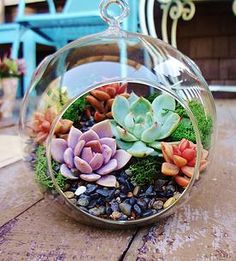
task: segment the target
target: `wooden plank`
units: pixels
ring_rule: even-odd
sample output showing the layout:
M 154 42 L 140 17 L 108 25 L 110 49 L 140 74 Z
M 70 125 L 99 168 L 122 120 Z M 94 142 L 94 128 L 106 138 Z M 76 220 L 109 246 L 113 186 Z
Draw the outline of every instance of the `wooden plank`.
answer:
M 28 260 L 32 261 L 45 260 L 78 260 L 82 261 L 97 260 L 118 260 L 126 249 L 135 232 L 134 230 L 117 231 L 96 229 L 88 226 L 81 225 L 58 211 L 50 205 L 47 201 L 44 200 L 34 206 L 29 210 L 16 219 L 5 225 L 2 229 L 2 243 L 0 240 L 0 253 L 2 261 L 13 260 Z
M 0 219 L 0 226 L 4 224 L 21 213 L 41 199 L 42 199 L 42 195 L 35 183 L 33 175 L 27 169 L 22 161 L 16 163 L 0 169 L 0 182 L 1 186 L 0 193 L 0 214 L 1 212 Z
M 197 193 L 193 199 L 181 209 L 172 216 L 149 229 L 143 229 L 138 233 L 126 255 L 124 260 L 136 260 L 161 261 L 165 260 L 170 261 L 195 260 L 202 261 L 236 260 L 236 203 L 235 190 L 236 184 L 235 173 L 236 161 L 235 157 L 236 153 L 236 138 L 235 134 L 236 126 L 236 100 L 230 101 L 217 101 L 218 121 L 218 125 L 219 133 L 216 148 L 215 159 L 208 177 L 205 183 L 201 193 Z

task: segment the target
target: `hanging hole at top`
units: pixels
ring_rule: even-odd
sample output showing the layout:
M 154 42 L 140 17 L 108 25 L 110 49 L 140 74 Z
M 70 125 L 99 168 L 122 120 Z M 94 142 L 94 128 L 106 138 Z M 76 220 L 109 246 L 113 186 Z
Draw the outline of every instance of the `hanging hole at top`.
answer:
M 109 25 L 114 26 L 119 26 L 123 21 L 129 14 L 129 7 L 126 1 L 124 0 L 102 0 L 100 4 L 100 10 L 101 16 L 105 22 L 106 21 Z

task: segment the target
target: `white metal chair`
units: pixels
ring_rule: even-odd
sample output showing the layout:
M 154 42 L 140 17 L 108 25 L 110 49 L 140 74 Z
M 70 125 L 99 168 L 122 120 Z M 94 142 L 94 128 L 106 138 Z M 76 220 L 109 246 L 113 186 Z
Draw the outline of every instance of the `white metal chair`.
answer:
M 156 38 L 162 38 L 166 42 L 171 44 L 172 46 L 177 47 L 176 34 L 177 29 L 178 21 L 181 18 L 186 21 L 188 21 L 192 19 L 195 13 L 195 6 L 192 0 L 140 0 L 139 14 L 140 20 L 140 25 L 141 31 L 145 34 L 150 35 Z M 161 33 L 161 37 L 158 37 L 156 30 L 154 14 L 154 10 L 155 2 L 159 3 L 162 10 Z M 171 32 L 170 37 L 168 34 L 168 18 L 172 19 Z

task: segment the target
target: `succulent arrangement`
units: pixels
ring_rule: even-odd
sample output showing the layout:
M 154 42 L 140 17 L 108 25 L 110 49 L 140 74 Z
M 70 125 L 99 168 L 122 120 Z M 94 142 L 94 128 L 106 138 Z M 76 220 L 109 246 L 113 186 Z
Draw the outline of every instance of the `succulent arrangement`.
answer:
M 77 99 L 65 112 L 56 125 L 50 146 L 52 169 L 55 180 L 67 199 L 82 210 L 96 216 L 108 219 L 119 220 L 131 220 L 149 216 L 160 212 L 174 203 L 189 184 L 194 172 L 197 154 L 196 139 L 192 124 L 184 109 L 170 95 L 157 92 L 153 95 L 143 97 L 134 92 L 127 93 L 127 83 L 122 84 L 117 83 L 104 86 L 94 90 Z M 38 182 L 49 190 L 56 189 L 48 173 L 44 142 L 47 138 L 57 114 L 56 108 L 51 107 L 46 109 L 44 113 L 38 112 L 34 114 L 32 121 L 33 138 L 37 145 L 34 166 Z M 189 105 L 197 121 L 203 145 L 201 152 L 200 166 L 199 173 L 204 172 L 208 164 L 208 151 L 212 127 L 212 119 L 205 112 L 201 104 L 194 99 Z

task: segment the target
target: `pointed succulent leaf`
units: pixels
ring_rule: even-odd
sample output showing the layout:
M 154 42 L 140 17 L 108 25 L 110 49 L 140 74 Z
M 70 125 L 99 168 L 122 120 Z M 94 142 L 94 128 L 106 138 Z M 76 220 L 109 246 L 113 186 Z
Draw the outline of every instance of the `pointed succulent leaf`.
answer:
M 103 137 L 111 138 L 113 136 L 111 124 L 109 120 L 106 120 L 102 121 L 94 125 L 93 126 L 91 129 L 96 132 L 100 139 L 101 138 L 105 138 Z
M 132 113 L 130 113 L 125 117 L 124 122 L 124 126 L 127 130 L 132 131 L 135 125 L 134 116 Z
M 102 138 L 101 140 L 100 138 L 100 143 L 103 145 L 107 145 L 112 151 L 112 157 L 116 152 L 116 143 L 115 139 L 111 138 Z
M 117 126 L 116 128 L 120 138 L 121 139 L 128 142 L 136 141 L 138 140 L 134 135 L 130 133 L 126 130 L 121 128 L 122 127 Z
M 130 107 L 130 111 L 133 113 L 134 117 L 143 116 L 144 120 L 146 115 L 146 114 L 151 111 L 152 111 L 152 106 L 150 102 L 146 99 L 142 97 L 139 98 L 139 99 L 132 103 Z
M 101 177 L 101 176 L 97 174 L 92 173 L 90 174 L 81 174 L 80 177 L 81 179 L 86 181 L 89 182 L 94 182 L 100 179 Z
M 76 167 L 81 173 L 85 173 L 87 174 L 92 173 L 92 169 L 90 165 L 84 160 L 79 157 L 76 156 L 74 159 L 74 163 Z
M 64 161 L 64 153 L 67 148 L 67 142 L 63 139 L 52 139 L 51 146 L 51 152 L 52 158 L 56 161 L 60 163 L 63 163 Z
M 60 172 L 63 177 L 73 180 L 77 180 L 78 178 L 79 177 L 74 176 L 70 169 L 65 165 L 67 164 L 62 164 L 60 168 Z
M 84 140 L 80 140 L 75 147 L 74 151 L 74 155 L 76 156 L 80 156 L 80 154 L 84 147 L 85 143 L 85 141 Z
M 111 158 L 112 156 L 112 149 L 108 146 L 104 144 L 102 146 L 102 152 L 103 160 L 104 164 L 107 164 Z
M 84 147 L 81 154 L 81 158 L 84 160 L 88 163 L 90 162 L 93 157 L 93 153 L 91 147 Z M 78 156 L 77 154 L 76 156 Z
M 168 117 L 165 121 L 161 127 L 161 132 L 160 130 L 158 137 L 157 135 L 156 140 L 159 140 L 167 138 L 177 127 L 179 123 L 180 119 L 180 116 L 176 113 L 170 113 Z
M 117 165 L 117 160 L 115 159 L 110 160 L 107 164 L 106 164 L 101 167 L 101 168 L 96 171 L 99 175 L 106 175 L 110 173 L 116 169 Z
M 116 185 L 116 177 L 113 175 L 106 175 L 108 176 L 104 176 L 99 179 L 96 183 L 101 186 L 106 187 L 115 187 Z
M 161 150 L 163 148 L 161 146 L 162 142 L 158 141 L 156 141 L 152 143 L 147 144 L 149 145 L 149 146 L 157 150 Z M 178 140 L 177 142 L 165 142 L 165 144 L 174 145 L 178 145 L 179 144 Z
M 174 111 L 175 109 L 175 100 L 171 96 L 166 94 L 163 94 L 155 98 L 153 102 L 152 101 L 152 106 L 154 114 L 155 119 L 159 124 L 162 123 L 163 116 L 168 112 L 166 110 Z
M 64 153 L 64 161 L 67 165 L 69 168 L 73 168 L 74 166 L 74 154 L 72 148 L 67 148 Z
M 114 137 L 116 138 L 120 138 L 119 134 L 117 130 L 117 125 L 115 121 L 114 120 L 110 120 L 112 131 Z
M 150 155 L 151 156 L 155 157 L 153 156 L 157 157 L 155 156 L 162 158 L 163 158 L 163 154 L 158 151 L 154 150 Z
M 96 170 L 100 168 L 103 164 L 103 155 L 100 153 L 95 153 L 94 156 L 89 163 L 89 164 L 93 170 Z
M 161 133 L 162 130 L 156 121 L 149 129 L 145 130 L 142 134 L 141 140 L 146 143 L 151 143 L 155 141 Z
M 148 144 L 149 146 L 157 150 L 161 150 L 161 142 L 157 141 L 156 141 L 153 142 Z
M 125 142 L 117 139 L 116 141 L 117 145 L 120 149 L 122 149 L 126 151 L 132 147 L 133 146 L 133 142 Z
M 149 155 L 154 152 L 154 149 L 147 147 L 146 144 L 140 141 L 136 141 L 138 142 L 135 142 L 131 148 L 126 151 L 135 157 L 145 157 Z
M 125 151 L 121 149 L 119 150 L 117 150 L 117 151 L 113 158 L 117 160 L 117 166 L 115 170 L 118 170 L 122 168 L 128 163 L 132 156 L 130 155 L 132 154 L 130 154 Z
M 72 126 L 68 135 L 68 140 L 67 138 L 68 146 L 73 149 L 74 149 L 77 143 L 79 138 L 82 134 L 82 132 L 78 129 L 73 126 Z
M 153 113 L 152 112 L 148 112 L 146 115 L 145 122 L 145 127 L 146 129 L 152 126 L 154 122 L 153 115 Z
M 137 100 L 138 100 L 139 96 L 138 96 L 133 92 L 132 92 L 129 97 L 128 100 L 130 105 Z
M 98 140 L 99 138 L 98 134 L 94 131 L 91 129 L 90 130 L 85 132 L 80 136 L 79 141 L 82 140 L 84 140 L 86 142 L 93 140 Z
M 119 95 L 115 99 L 112 106 L 112 114 L 115 121 L 122 126 L 124 126 L 124 120 L 127 115 L 128 115 L 129 111 L 129 103 L 127 99 L 126 98 Z
M 136 124 L 135 125 L 135 126 L 133 130 L 133 133 L 135 136 L 136 137 L 139 139 L 141 139 L 142 135 L 145 130 L 145 127 L 143 123 L 138 123 Z

